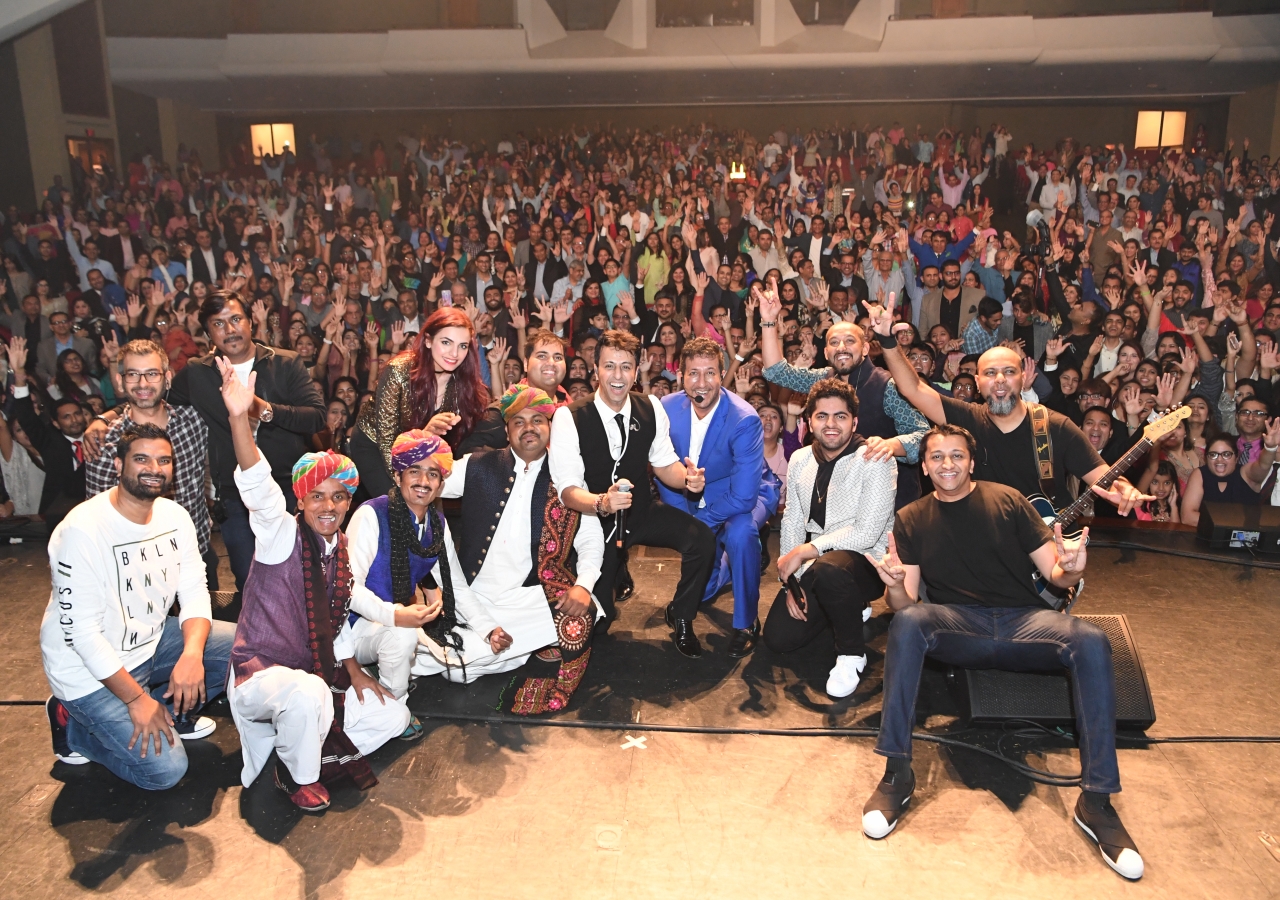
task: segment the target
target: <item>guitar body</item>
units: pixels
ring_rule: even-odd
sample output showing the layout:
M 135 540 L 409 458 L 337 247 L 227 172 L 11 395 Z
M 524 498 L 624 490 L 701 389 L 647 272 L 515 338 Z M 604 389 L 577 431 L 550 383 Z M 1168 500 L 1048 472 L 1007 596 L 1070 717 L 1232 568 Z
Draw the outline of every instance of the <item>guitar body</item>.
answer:
M 1040 573 L 1036 572 L 1032 581 L 1039 596 L 1050 608 L 1061 612 L 1068 613 L 1083 591 L 1084 582 L 1083 578 L 1073 587 L 1062 589 L 1048 582 Z M 1074 529 L 1068 533 L 1067 528 L 1071 528 L 1074 522 L 1059 522 L 1059 514 L 1051 501 L 1041 494 L 1033 494 L 1026 498 L 1050 529 L 1056 524 L 1063 524 L 1063 539 L 1073 540 L 1078 539 L 1082 533 L 1082 529 Z
M 1190 416 L 1190 407 L 1180 405 L 1145 426 L 1143 436 L 1132 448 L 1105 473 L 1093 483 L 1099 489 L 1107 489 L 1159 440 L 1169 433 L 1182 421 Z M 1087 491 L 1059 513 L 1048 498 L 1040 494 L 1033 494 L 1027 498 L 1049 527 L 1061 526 L 1065 539 L 1078 539 L 1083 529 L 1073 529 L 1074 523 L 1087 511 L 1093 497 Z M 1041 598 L 1051 609 L 1068 613 L 1083 591 L 1084 579 L 1080 580 L 1073 588 L 1061 589 L 1049 584 L 1038 571 L 1034 577 L 1034 585 Z

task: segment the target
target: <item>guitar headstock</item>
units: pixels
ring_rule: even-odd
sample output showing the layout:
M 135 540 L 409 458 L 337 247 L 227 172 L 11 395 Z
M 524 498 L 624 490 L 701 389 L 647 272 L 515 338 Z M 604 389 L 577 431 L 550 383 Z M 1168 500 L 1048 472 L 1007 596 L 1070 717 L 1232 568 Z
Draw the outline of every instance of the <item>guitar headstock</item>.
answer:
M 1159 418 L 1144 427 L 1144 438 L 1154 443 L 1167 435 L 1175 429 L 1178 424 L 1189 417 L 1191 413 L 1191 407 L 1187 405 L 1180 405 L 1167 412 Z

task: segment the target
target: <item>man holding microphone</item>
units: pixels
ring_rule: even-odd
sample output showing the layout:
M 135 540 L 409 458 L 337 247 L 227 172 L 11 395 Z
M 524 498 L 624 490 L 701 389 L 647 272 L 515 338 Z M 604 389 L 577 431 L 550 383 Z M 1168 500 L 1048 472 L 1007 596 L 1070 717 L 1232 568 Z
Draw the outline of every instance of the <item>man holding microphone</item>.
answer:
M 549 456 L 552 481 L 561 488 L 561 501 L 571 509 L 600 518 L 605 536 L 605 552 L 595 595 L 606 615 L 596 629 L 603 632 L 617 615 L 612 590 L 615 574 L 624 550 L 636 544 L 674 549 L 681 553 L 681 575 L 673 598 L 665 614 L 678 652 L 693 659 L 703 652 L 692 625 L 714 564 L 716 541 L 709 527 L 688 513 L 653 498 L 649 483 L 649 466 L 662 485 L 697 501 L 705 486 L 705 473 L 688 459 L 682 462 L 672 446 L 668 415 L 657 397 L 632 393 L 642 347 L 639 339 L 629 333 L 612 330 L 603 333 L 595 350 L 599 389 L 590 397 L 557 410 L 553 418 Z

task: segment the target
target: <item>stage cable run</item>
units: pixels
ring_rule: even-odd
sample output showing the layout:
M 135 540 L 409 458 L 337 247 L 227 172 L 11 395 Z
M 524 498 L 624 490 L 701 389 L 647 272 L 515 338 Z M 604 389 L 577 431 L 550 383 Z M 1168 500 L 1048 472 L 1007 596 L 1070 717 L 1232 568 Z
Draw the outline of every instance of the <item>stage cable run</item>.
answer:
M 539 719 L 498 715 L 441 714 L 419 714 L 425 720 L 471 724 L 528 726 L 623 732 L 657 732 L 705 735 L 752 735 L 757 736 L 878 738 L 879 729 L 829 727 L 763 728 L 600 722 L 573 720 Z M 1030 766 L 997 751 L 953 737 L 925 732 L 913 732 L 913 740 L 975 752 L 1001 762 L 1033 781 L 1055 787 L 1078 787 L 1082 775 L 1058 773 Z M 1169 744 L 1250 743 L 1280 743 L 1280 735 L 1207 735 L 1155 737 L 1117 734 L 1117 742 L 1144 745 Z M 1035 730 L 1005 733 L 1004 737 L 1047 737 L 1072 738 L 1071 731 L 1049 729 L 1036 723 L 1026 722 Z M 32 700 L 0 700 L 0 707 L 44 706 L 45 701 Z

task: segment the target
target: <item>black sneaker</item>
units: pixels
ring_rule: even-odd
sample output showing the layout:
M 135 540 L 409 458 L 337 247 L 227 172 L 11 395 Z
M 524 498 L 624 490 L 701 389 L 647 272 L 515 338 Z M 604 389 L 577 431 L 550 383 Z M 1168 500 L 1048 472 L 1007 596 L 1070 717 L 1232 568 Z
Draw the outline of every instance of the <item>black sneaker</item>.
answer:
M 1090 811 L 1085 802 L 1085 794 L 1081 793 L 1077 801 L 1074 814 L 1074 821 L 1099 848 L 1106 864 L 1125 879 L 1136 881 L 1144 875 L 1144 863 L 1136 845 L 1121 822 L 1119 816 L 1107 798 L 1100 811 Z
M 51 732 L 55 756 L 59 761 L 72 765 L 83 765 L 91 762 L 88 758 L 70 748 L 67 736 L 67 726 L 69 719 L 69 713 L 63 704 L 55 697 L 51 695 L 47 700 L 45 706 Z
M 216 729 L 216 724 L 214 720 L 205 716 L 199 716 L 193 717 L 183 716 L 174 721 L 174 731 L 185 741 L 201 739 L 211 735 Z
M 901 815 L 913 795 L 916 784 L 913 772 L 908 768 L 904 773 L 886 774 L 864 806 L 862 825 L 864 833 L 867 837 L 877 840 L 887 837 L 895 828 Z

